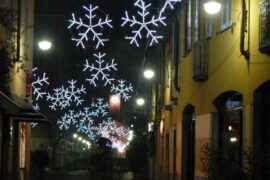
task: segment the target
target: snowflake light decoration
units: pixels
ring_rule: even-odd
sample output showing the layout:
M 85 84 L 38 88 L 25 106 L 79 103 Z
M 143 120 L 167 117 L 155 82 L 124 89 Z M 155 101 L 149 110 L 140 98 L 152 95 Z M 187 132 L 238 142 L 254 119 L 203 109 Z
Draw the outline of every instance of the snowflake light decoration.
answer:
M 129 95 L 128 94 L 128 93 L 133 92 L 133 85 L 132 87 L 131 82 L 128 86 L 126 85 L 125 84 L 126 81 L 122 79 L 118 80 L 118 85 L 113 84 L 111 88 L 111 92 L 115 93 L 123 98 L 125 102 L 126 101 L 128 100 L 132 97 Z
M 83 124 L 93 124 L 93 120 L 92 116 L 93 117 L 95 113 L 92 111 L 90 111 L 90 108 L 86 107 L 84 107 L 84 111 L 80 112 L 78 116 L 79 117 L 79 121 Z
M 98 103 L 92 102 L 91 107 L 93 110 L 95 116 L 98 116 L 99 114 L 103 117 L 107 115 L 108 114 L 109 106 L 108 102 L 104 102 L 104 99 L 102 98 L 97 98 L 97 102 Z
M 47 73 L 43 73 L 42 77 L 38 76 L 37 73 L 36 74 L 38 68 L 37 67 L 32 70 L 33 76 L 32 87 L 33 91 L 32 95 L 33 93 L 33 100 L 34 98 L 37 102 L 39 99 L 39 98 L 43 98 L 44 95 L 46 95 L 46 91 L 43 91 L 42 88 L 43 87 L 47 85 L 49 85 L 48 79 L 49 79 L 46 74 Z
M 81 105 L 84 100 L 80 98 L 81 93 L 82 94 L 86 94 L 85 89 L 83 85 L 81 85 L 81 88 L 77 88 L 77 90 L 75 85 L 77 81 L 76 81 L 72 79 L 73 80 L 71 80 L 67 82 L 71 85 L 69 87 L 64 89 L 64 95 L 67 101 L 68 105 L 70 105 L 69 102 L 76 102 L 77 107 L 80 103 Z
M 158 39 L 162 39 L 163 37 L 164 36 L 157 35 L 157 31 L 154 29 L 160 25 L 162 25 L 166 26 L 166 23 L 163 21 L 167 18 L 161 14 L 158 15 L 160 16 L 151 15 L 149 11 L 150 7 L 151 7 L 151 3 L 147 4 L 142 0 L 137 0 L 134 4 L 135 6 L 139 8 L 139 10 L 137 13 L 139 17 L 140 18 L 136 18 L 135 15 L 131 16 L 130 17 L 127 11 L 125 11 L 125 17 L 122 17 L 123 22 L 121 25 L 122 27 L 126 25 L 126 24 L 130 24 L 129 26 L 135 29 L 132 32 L 131 36 L 127 36 L 124 38 L 130 40 L 130 44 L 134 44 L 138 47 L 139 46 L 139 42 L 138 41 L 144 37 L 142 36 L 146 36 L 147 40 L 149 38 L 151 39 L 150 44 L 151 47 L 153 43 L 158 43 Z
M 54 93 L 51 95 L 49 92 L 47 95 L 47 100 L 50 101 L 51 101 L 51 105 L 49 107 L 53 110 L 58 110 L 55 108 L 60 107 L 62 111 L 65 108 L 69 106 L 71 102 L 75 102 L 77 106 L 81 104 L 84 100 L 79 97 L 83 94 L 87 94 L 86 93 L 84 86 L 82 84 L 80 88 L 76 88 L 75 84 L 76 84 L 77 81 L 73 80 L 71 80 L 67 82 L 71 85 L 66 88 L 65 89 L 63 85 L 61 88 L 57 88 L 53 89 Z
M 40 107 L 38 103 L 33 103 L 32 101 L 32 107 L 35 111 L 39 111 L 40 109 Z
M 160 15 L 165 12 L 166 9 L 169 8 L 173 10 L 174 8 L 174 4 L 178 2 L 181 2 L 183 0 L 166 0 L 160 11 Z
M 31 122 L 31 127 L 34 128 L 39 124 L 37 123 Z
M 96 87 L 96 81 L 98 81 L 100 77 L 102 81 L 105 81 L 104 86 L 108 85 L 106 84 L 111 84 L 111 80 L 112 81 L 115 79 L 110 77 L 109 71 L 110 72 L 113 70 L 117 70 L 116 66 L 118 65 L 115 62 L 114 64 L 114 59 L 112 59 L 110 64 L 107 62 L 104 66 L 105 60 L 103 59 L 106 54 L 104 52 L 103 54 L 99 52 L 98 54 L 94 54 L 94 56 L 98 59 L 94 62 L 96 63 L 89 64 L 89 62 L 86 58 L 86 64 L 85 62 L 83 71 L 85 71 L 87 70 L 92 73 L 91 76 L 91 78 L 87 78 L 86 81 L 88 81 Z
M 113 120 L 112 122 L 111 118 L 106 119 L 108 120 L 102 122 L 97 126 L 95 127 L 96 133 L 99 136 L 107 138 L 111 140 L 113 144 L 112 145 L 113 148 L 119 148 L 120 144 L 121 146 L 127 141 L 128 129 L 123 126 L 122 124 L 117 121 Z
M 59 119 L 57 121 L 58 126 L 61 131 L 65 131 L 69 129 L 70 127 L 71 122 L 65 114 L 64 116 L 63 116 Z
M 69 110 L 68 113 L 65 114 L 65 115 L 69 120 L 71 125 L 72 124 L 73 125 L 77 123 L 78 122 L 79 114 L 74 112 L 74 110 Z
M 65 90 L 62 88 L 56 88 L 52 90 L 54 91 L 52 95 L 49 92 L 47 95 L 47 100 L 51 102 L 51 105 L 49 105 L 49 108 L 53 109 L 51 110 L 56 110 L 57 107 L 60 107 L 61 109 L 61 110 L 65 108 L 68 104 L 67 99 L 65 97 Z
M 109 28 L 113 28 L 111 24 L 112 20 L 110 19 L 109 18 L 107 14 L 106 15 L 105 19 L 98 17 L 97 16 L 96 10 L 98 10 L 98 6 L 92 6 L 90 3 L 89 7 L 83 6 L 83 9 L 87 11 L 87 14 L 85 14 L 86 19 L 87 17 L 88 22 L 84 22 L 81 18 L 76 18 L 74 13 L 72 13 L 72 19 L 69 20 L 70 24 L 68 27 L 68 29 L 72 28 L 74 26 L 78 29 L 83 29 L 84 32 L 78 34 L 78 38 L 72 38 L 73 41 L 77 42 L 76 45 L 77 46 L 81 45 L 83 49 L 84 48 L 85 48 L 84 42 L 89 40 L 89 38 L 93 38 L 92 39 L 96 44 L 96 49 L 98 49 L 100 45 L 104 46 L 104 42 L 108 41 L 109 40 L 103 37 L 104 36 L 101 32 L 105 27 Z

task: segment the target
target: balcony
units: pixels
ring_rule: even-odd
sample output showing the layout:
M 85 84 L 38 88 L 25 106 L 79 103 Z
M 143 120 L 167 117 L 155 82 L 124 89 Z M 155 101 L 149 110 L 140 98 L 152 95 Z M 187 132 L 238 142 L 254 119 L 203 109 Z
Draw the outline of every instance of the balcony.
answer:
M 270 1 L 268 0 L 262 0 L 260 3 L 260 24 L 259 41 L 259 50 L 264 53 L 270 54 Z
M 207 40 L 203 40 L 205 41 L 198 41 L 194 43 L 194 51 L 193 68 L 193 80 L 198 81 L 203 81 L 208 79 L 208 55 Z

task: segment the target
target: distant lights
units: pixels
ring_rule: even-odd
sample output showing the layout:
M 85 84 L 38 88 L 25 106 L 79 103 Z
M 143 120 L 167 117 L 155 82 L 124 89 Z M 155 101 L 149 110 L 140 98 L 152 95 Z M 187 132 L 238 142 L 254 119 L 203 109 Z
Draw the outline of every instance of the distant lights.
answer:
M 119 104 L 120 102 L 120 96 L 118 95 L 112 95 L 110 98 L 112 104 Z
M 235 137 L 231 137 L 230 140 L 230 142 L 235 143 L 233 142 L 237 142 L 237 138 Z

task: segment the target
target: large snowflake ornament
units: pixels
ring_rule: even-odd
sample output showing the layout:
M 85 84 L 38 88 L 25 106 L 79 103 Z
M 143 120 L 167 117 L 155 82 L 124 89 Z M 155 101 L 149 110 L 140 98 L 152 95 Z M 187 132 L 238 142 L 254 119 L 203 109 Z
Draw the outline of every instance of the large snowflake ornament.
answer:
M 86 92 L 84 87 L 82 84 L 80 88 L 76 88 L 75 84 L 76 84 L 77 81 L 72 79 L 73 80 L 71 80 L 67 82 L 71 85 L 67 88 L 64 88 L 65 93 L 64 94 L 67 101 L 68 105 L 71 105 L 68 103 L 72 102 L 76 102 L 76 104 L 77 106 L 81 104 L 85 100 L 81 99 L 80 95 L 82 94 L 86 94 Z
M 98 8 L 98 6 L 94 6 L 90 4 L 89 7 L 83 6 L 83 9 L 87 11 L 87 14 L 85 14 L 86 20 L 84 20 L 81 18 L 76 18 L 75 14 L 73 12 L 72 15 L 72 19 L 69 20 L 70 24 L 67 29 L 69 29 L 75 26 L 76 29 L 80 29 L 84 32 L 79 32 L 77 38 L 72 38 L 73 41 L 77 42 L 76 45 L 77 46 L 81 45 L 83 49 L 85 47 L 84 43 L 91 39 L 96 43 L 96 50 L 100 45 L 104 47 L 104 42 L 108 41 L 108 39 L 104 38 L 104 34 L 103 36 L 102 31 L 105 27 L 108 28 L 112 28 L 111 21 L 113 20 L 109 19 L 107 13 L 105 18 L 103 19 L 99 17 L 98 16 L 97 12 Z
M 55 108 L 60 107 L 61 109 L 61 110 L 68 106 L 68 102 L 66 97 L 65 96 L 65 91 L 63 87 L 61 88 L 56 88 L 52 90 L 54 91 L 52 95 L 49 92 L 47 95 L 47 100 L 51 102 L 51 105 L 49 105 L 49 109 L 50 108 L 53 110 L 58 110 Z
M 117 70 L 116 66 L 118 65 L 115 63 L 113 58 L 109 64 L 108 61 L 105 65 L 105 60 L 103 59 L 106 54 L 104 52 L 103 54 L 99 52 L 98 54 L 94 54 L 94 56 L 98 59 L 94 61 L 96 62 L 95 63 L 89 64 L 89 62 L 86 58 L 86 64 L 85 62 L 83 71 L 87 71 L 87 70 L 91 73 L 91 77 L 86 79 L 86 81 L 88 81 L 93 85 L 96 87 L 96 80 L 97 82 L 100 78 L 103 81 L 105 81 L 104 86 L 108 85 L 106 84 L 111 84 L 111 82 L 115 79 L 109 76 L 111 75 L 109 73 L 113 70 Z
M 160 11 L 160 17 L 161 15 L 161 14 L 165 12 L 165 10 L 169 8 L 173 10 L 174 8 L 174 4 L 178 2 L 181 2 L 183 0 L 166 0 Z
M 106 116 L 109 112 L 108 113 L 109 109 L 109 105 L 108 102 L 104 102 L 104 99 L 102 98 L 97 98 L 97 102 L 95 103 L 96 102 L 92 102 L 91 107 L 93 111 L 95 116 L 101 115 L 102 117 Z
M 42 89 L 45 87 L 43 86 L 49 85 L 48 79 L 49 79 L 46 74 L 47 73 L 43 73 L 42 76 L 38 76 L 37 72 L 38 68 L 36 67 L 37 68 L 33 68 L 32 72 L 33 76 L 32 75 L 33 80 L 32 82 L 32 86 L 33 92 L 32 90 L 33 98 L 34 99 L 37 101 L 40 99 L 38 98 L 43 98 L 44 95 L 46 95 L 46 91 Z
M 139 10 L 137 13 L 138 17 L 135 17 L 135 15 L 129 16 L 129 15 L 127 11 L 125 11 L 125 17 L 122 17 L 123 22 L 121 25 L 122 27 L 126 25 L 127 23 L 133 29 L 130 36 L 127 36 L 124 38 L 130 40 L 130 44 L 135 44 L 138 48 L 139 44 L 139 40 L 140 40 L 145 36 L 147 37 L 146 38 L 152 40 L 150 41 L 150 45 L 151 47 L 153 43 L 158 43 L 158 40 L 163 38 L 163 36 L 157 34 L 156 28 L 161 25 L 165 25 L 167 24 L 163 21 L 167 18 L 161 14 L 157 15 L 159 16 L 153 15 L 151 14 L 149 10 L 151 6 L 151 3 L 147 4 L 142 0 L 137 0 L 134 4 L 135 6 L 139 8 Z
M 123 98 L 125 102 L 126 101 L 128 100 L 132 97 L 127 93 L 133 92 L 133 85 L 132 87 L 131 83 L 128 85 L 125 84 L 126 81 L 122 79 L 121 79 L 117 81 L 119 82 L 118 83 L 117 85 L 113 84 L 111 88 L 111 92 L 115 93 Z

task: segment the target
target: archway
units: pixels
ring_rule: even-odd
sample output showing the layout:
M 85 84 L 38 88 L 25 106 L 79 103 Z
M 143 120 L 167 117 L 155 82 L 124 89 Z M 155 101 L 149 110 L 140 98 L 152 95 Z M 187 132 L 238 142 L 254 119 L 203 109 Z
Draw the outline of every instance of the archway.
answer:
M 194 179 L 194 175 L 195 153 L 195 110 L 194 106 L 190 105 L 187 105 L 184 110 L 183 113 L 182 133 L 182 180 L 192 180 Z
M 218 135 L 217 142 L 213 142 L 213 146 L 220 148 L 231 164 L 238 164 L 240 168 L 242 164 L 242 130 L 243 122 L 242 124 L 243 114 L 243 106 L 242 104 L 243 98 L 241 93 L 234 91 L 226 91 L 217 97 L 213 102 L 218 112 L 218 122 L 216 123 L 217 127 L 213 127 L 213 131 L 219 131 L 215 133 Z

